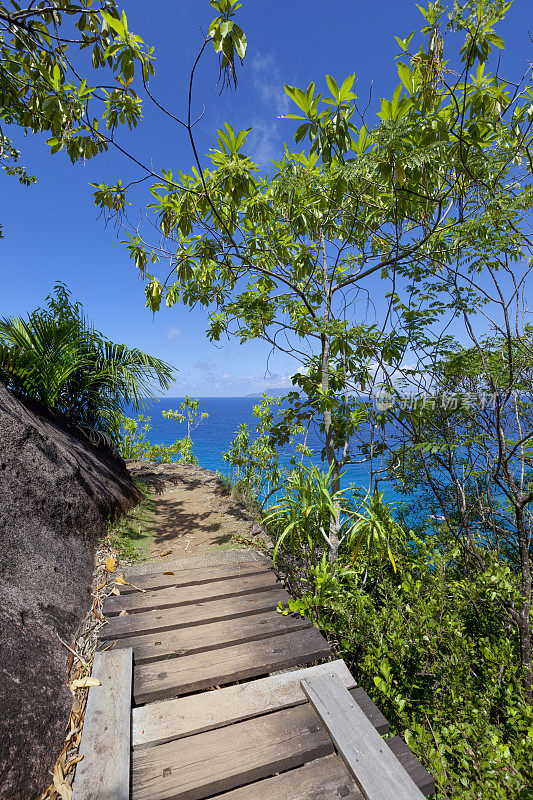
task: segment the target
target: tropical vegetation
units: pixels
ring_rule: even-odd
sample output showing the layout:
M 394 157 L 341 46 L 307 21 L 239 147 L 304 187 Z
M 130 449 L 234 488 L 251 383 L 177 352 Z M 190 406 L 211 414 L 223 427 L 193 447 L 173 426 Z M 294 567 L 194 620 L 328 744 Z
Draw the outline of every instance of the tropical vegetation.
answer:
M 211 0 L 216 12 L 191 73 L 188 107 L 183 119 L 170 115 L 190 139 L 194 161 L 190 172 L 135 162 L 150 185 L 148 233 L 127 215 L 133 196 L 127 182 L 93 184 L 96 206 L 125 230 L 123 243 L 146 286 L 147 305 L 154 311 L 179 304 L 207 312 L 209 339 L 261 340 L 294 358 L 293 390 L 275 407 L 265 399 L 255 410 L 255 433 L 242 424 L 224 458 L 242 495 L 253 500 L 272 539 L 275 560 L 291 584 L 294 599 L 280 613 L 305 613 L 328 634 L 356 675 L 436 777 L 440 797 L 501 800 L 530 797 L 533 784 L 532 505 L 533 499 L 533 330 L 527 321 L 533 250 L 530 233 L 533 198 L 533 87 L 524 76 L 503 76 L 500 63 L 504 42 L 498 31 L 512 4 L 503 0 L 433 1 L 421 7 L 421 31 L 398 36 L 394 72 L 399 82 L 374 119 L 358 104 L 355 75 L 286 89 L 295 113 L 284 115 L 296 127 L 266 176 L 247 152 L 247 132 L 224 124 L 203 163 L 195 144 L 191 97 L 196 63 L 210 44 L 220 56 L 222 86 L 236 79 L 235 64 L 246 56 L 246 37 L 235 21 L 239 3 Z M 0 45 L 6 68 L 0 76 L 0 119 L 34 131 L 49 131 L 52 153 L 66 150 L 73 161 L 119 145 L 114 130 L 141 119 L 140 91 L 132 89 L 136 77 L 151 100 L 152 54 L 112 3 L 51 1 L 22 8 L 0 4 Z M 153 379 L 165 389 L 172 373 L 165 363 L 108 341 L 91 326 L 62 288 L 26 320 L 4 320 L 0 325 L 0 375 L 11 386 L 67 413 L 73 419 L 117 436 L 121 424 L 124 455 L 193 462 L 191 431 L 200 421 L 198 401 L 187 399 L 169 418 L 187 426 L 187 436 L 167 447 L 148 444 L 148 419 L 121 417 L 125 402 L 139 406 Z M 112 69 L 119 85 L 112 92 L 73 77 L 61 37 L 51 38 L 50 27 L 61 29 L 66 14 L 80 34 L 76 49 L 92 48 L 92 67 Z M 2 134 L 8 169 L 28 183 L 13 144 Z M 368 485 L 349 487 L 346 474 L 354 463 L 366 464 Z M 396 507 L 385 501 L 390 486 L 409 500 Z M 100 102 L 102 126 L 88 114 L 88 100 Z M 309 430 L 321 437 L 320 453 L 308 450 Z M 283 467 L 282 449 L 293 448 L 292 461 Z
M 44 307 L 31 312 L 26 319 L 15 317 L 0 320 L 0 378 L 11 389 L 37 400 L 47 407 L 60 411 L 72 422 L 94 431 L 108 435 L 118 443 L 121 413 L 127 407 L 142 408 L 147 399 L 156 398 L 158 390 L 168 389 L 174 370 L 169 364 L 138 349 L 111 342 L 92 325 L 79 302 L 72 302 L 67 287 L 58 283 L 52 294 L 48 296 Z
M 187 428 L 187 433 L 183 438 L 179 439 L 168 445 L 149 442 L 148 435 L 151 429 L 150 418 L 142 414 L 135 418 L 122 417 L 120 422 L 121 426 L 121 435 L 119 445 L 119 449 L 122 456 L 127 459 L 139 459 L 157 463 L 176 463 L 192 465 L 198 465 L 198 460 L 193 453 L 193 444 L 192 433 L 200 423 L 209 417 L 208 413 L 199 411 L 199 400 L 186 396 L 176 410 L 161 411 L 163 417 L 174 422 L 185 423 Z
M 532 499 L 530 342 L 526 299 L 533 260 L 529 230 L 532 203 L 533 88 L 523 77 L 503 76 L 499 57 L 505 45 L 497 30 L 512 5 L 502 0 L 470 0 L 445 4 L 436 0 L 421 8 L 421 31 L 397 37 L 397 87 L 373 121 L 357 102 L 354 74 L 339 81 L 327 74 L 324 88 L 285 86 L 294 106 L 294 143 L 285 145 L 266 177 L 246 151 L 247 131 L 235 131 L 227 124 L 218 131 L 216 146 L 187 174 L 166 169 L 152 185 L 149 209 L 159 236 L 156 241 L 130 224 L 124 244 L 145 281 L 148 306 L 204 306 L 209 316 L 208 338 L 261 339 L 295 357 L 294 387 L 255 444 L 242 427 L 226 458 L 252 490 L 275 485 L 279 469 L 275 449 L 286 446 L 296 426 L 320 434 L 325 472 L 305 464 L 286 476 L 265 519 L 296 595 L 290 609 L 307 613 L 334 638 L 364 684 L 386 703 L 396 725 L 437 776 L 440 792 L 446 797 L 527 797 L 532 783 L 531 503 Z M 418 513 L 388 507 L 381 492 L 385 479 L 412 497 Z M 342 473 L 357 461 L 368 465 L 369 485 L 347 492 Z M 94 195 L 100 208 L 125 214 L 125 198 L 108 185 Z

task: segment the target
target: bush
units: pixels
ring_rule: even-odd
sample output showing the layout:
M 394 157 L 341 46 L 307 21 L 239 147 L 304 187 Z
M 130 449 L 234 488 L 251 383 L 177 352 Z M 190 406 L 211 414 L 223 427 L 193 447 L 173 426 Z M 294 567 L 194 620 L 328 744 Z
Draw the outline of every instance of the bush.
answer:
M 292 546 L 289 535 L 280 545 L 278 555 L 296 597 L 282 613 L 304 613 L 332 639 L 341 657 L 346 659 L 357 681 L 367 689 L 389 718 L 393 732 L 401 734 L 435 777 L 439 796 L 469 800 L 504 800 L 528 797 L 533 781 L 533 710 L 525 698 L 517 632 L 503 609 L 520 601 L 520 582 L 507 562 L 487 552 L 484 570 L 469 572 L 452 537 L 440 531 L 426 537 L 407 534 L 395 523 L 387 527 L 387 544 L 377 548 L 370 537 L 347 536 L 333 564 L 324 553 L 313 560 Z M 367 531 L 372 529 L 376 508 L 367 507 Z M 377 515 L 382 524 L 385 518 L 383 510 Z
M 167 419 L 187 424 L 187 435 L 169 445 L 151 444 L 147 437 L 151 429 L 150 418 L 140 414 L 137 419 L 122 417 L 120 422 L 121 430 L 121 436 L 119 442 L 119 449 L 123 458 L 130 458 L 141 459 L 157 463 L 173 463 L 197 465 L 198 461 L 192 452 L 193 444 L 191 433 L 203 420 L 207 419 L 209 415 L 205 412 L 198 412 L 199 400 L 186 396 L 177 410 L 162 411 L 162 416 Z

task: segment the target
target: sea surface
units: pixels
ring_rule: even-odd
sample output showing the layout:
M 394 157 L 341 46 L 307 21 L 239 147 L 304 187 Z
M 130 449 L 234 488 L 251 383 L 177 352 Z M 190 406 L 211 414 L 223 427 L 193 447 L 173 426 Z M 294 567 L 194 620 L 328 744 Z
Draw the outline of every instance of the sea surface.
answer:
M 261 402 L 260 398 L 254 397 L 200 397 L 198 411 L 209 413 L 209 418 L 201 422 L 191 435 L 193 442 L 193 452 L 202 467 L 218 472 L 228 477 L 232 476 L 230 464 L 223 460 L 222 453 L 228 450 L 231 442 L 236 437 L 240 423 L 247 423 L 253 438 L 257 421 L 252 412 L 254 406 Z M 147 438 L 153 444 L 170 445 L 178 438 L 182 438 L 187 434 L 186 424 L 165 419 L 160 412 L 170 410 L 177 410 L 183 398 L 161 398 L 158 403 L 147 408 L 143 413 L 150 418 L 151 429 Z M 343 481 L 343 485 L 352 484 L 367 488 L 369 472 L 367 464 L 348 465 Z M 310 431 L 306 442 L 313 453 L 312 461 L 318 466 L 323 467 L 320 453 L 322 445 L 318 437 Z M 396 492 L 392 486 L 383 481 L 379 486 L 387 501 L 397 503 L 406 499 Z M 294 451 L 286 448 L 280 452 L 280 464 L 287 465 Z M 130 411 L 127 415 L 135 418 L 134 412 Z

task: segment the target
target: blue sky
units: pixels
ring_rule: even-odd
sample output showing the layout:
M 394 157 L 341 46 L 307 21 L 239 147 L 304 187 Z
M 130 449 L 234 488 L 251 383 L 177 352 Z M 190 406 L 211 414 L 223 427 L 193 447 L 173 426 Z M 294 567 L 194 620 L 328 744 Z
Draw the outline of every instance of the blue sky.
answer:
M 210 345 L 205 336 L 206 313 L 177 307 L 153 315 L 145 308 L 143 287 L 112 225 L 105 227 L 94 207 L 89 182 L 137 178 L 141 174 L 115 152 L 74 167 L 63 153 L 51 156 L 41 137 L 16 138 L 27 169 L 38 177 L 37 185 L 27 188 L 0 172 L 0 184 L 3 199 L 0 216 L 6 238 L 0 241 L 0 316 L 21 315 L 41 304 L 57 280 L 67 283 L 76 299 L 81 300 L 98 328 L 115 341 L 139 347 L 174 364 L 180 370 L 169 395 L 232 396 L 287 385 L 295 366 L 288 356 L 269 356 L 269 349 L 261 343 Z M 216 59 L 210 55 L 203 63 L 196 89 L 198 111 L 203 101 L 208 108 L 197 128 L 198 151 L 203 154 L 215 143 L 215 132 L 226 120 L 236 129 L 253 127 L 248 152 L 264 167 L 282 152 L 283 141 L 291 141 L 293 123 L 277 119 L 290 108 L 283 83 L 304 87 L 312 80 L 321 83 L 326 72 L 340 80 L 355 71 L 359 98 L 371 97 L 390 96 L 398 82 L 394 58 L 398 51 L 393 35 L 404 36 L 421 27 L 421 16 L 412 0 L 268 0 L 244 0 L 238 21 L 248 37 L 248 52 L 244 68 L 240 72 L 238 89 L 218 96 Z M 157 62 L 151 90 L 178 115 L 184 113 L 189 72 L 204 30 L 214 14 L 207 0 L 152 0 L 124 0 L 130 28 L 155 47 Z M 134 134 L 123 137 L 128 148 L 155 168 L 189 171 L 193 160 L 189 145 L 181 130 L 145 104 L 143 122 Z M 522 75 L 533 55 L 529 34 L 533 29 L 532 0 L 516 0 L 499 32 L 506 41 L 501 74 Z

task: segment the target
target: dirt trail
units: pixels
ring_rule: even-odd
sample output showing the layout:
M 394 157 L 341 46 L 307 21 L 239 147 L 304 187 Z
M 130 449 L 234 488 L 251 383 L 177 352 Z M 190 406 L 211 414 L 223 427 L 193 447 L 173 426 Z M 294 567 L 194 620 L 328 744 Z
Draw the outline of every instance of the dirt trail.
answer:
M 233 502 L 222 482 L 215 473 L 200 467 L 171 464 L 144 464 L 140 462 L 129 462 L 128 467 L 133 476 L 138 478 L 153 491 L 156 506 L 155 517 L 153 521 L 154 537 L 151 547 L 151 560 L 158 560 L 164 552 L 173 560 L 222 550 L 239 548 L 253 543 L 254 535 L 260 531 L 252 515 L 241 506 Z

